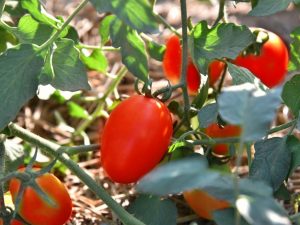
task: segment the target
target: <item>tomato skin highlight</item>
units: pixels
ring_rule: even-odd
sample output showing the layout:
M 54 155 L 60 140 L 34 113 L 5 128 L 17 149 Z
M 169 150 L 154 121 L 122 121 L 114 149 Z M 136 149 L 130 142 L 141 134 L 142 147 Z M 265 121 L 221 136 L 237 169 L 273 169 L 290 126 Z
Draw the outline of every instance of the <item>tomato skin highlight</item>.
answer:
M 206 128 L 205 132 L 209 137 L 214 138 L 225 138 L 236 137 L 240 136 L 241 132 L 241 128 L 239 126 L 233 125 L 225 125 L 224 127 L 220 127 L 217 123 L 213 123 Z M 217 144 L 213 146 L 212 147 L 213 154 L 214 153 L 218 155 L 228 155 L 229 153 L 229 146 L 228 144 L 224 144 L 220 143 L 222 144 Z
M 211 220 L 213 219 L 213 211 L 230 207 L 230 205 L 228 201 L 222 200 L 217 199 L 204 191 L 203 191 L 199 189 L 194 189 L 196 190 L 187 191 L 183 193 L 184 198 L 188 204 L 198 216 L 206 219 Z
M 50 205 L 41 198 L 31 187 L 27 187 L 24 192 L 20 205 L 18 212 L 23 219 L 32 225 L 63 225 L 70 219 L 72 211 L 72 202 L 67 190 L 61 181 L 56 177 L 53 174 L 47 173 L 36 178 L 36 181 L 39 186 L 55 203 L 55 207 Z M 9 189 L 12 195 L 13 201 L 15 201 L 20 185 L 20 181 L 16 179 L 12 179 L 9 185 Z
M 101 164 L 109 177 L 115 182 L 126 184 L 138 181 L 141 177 L 147 173 L 157 165 L 167 151 L 168 147 L 173 131 L 171 114 L 166 106 L 158 100 L 139 95 L 134 95 L 120 103 L 112 112 L 104 127 L 101 139 Z
M 287 73 L 289 59 L 289 55 L 288 50 L 285 44 L 279 36 L 272 32 L 262 29 L 252 28 L 255 30 L 260 30 L 265 32 L 269 35 L 269 39 L 262 45 L 261 51 L 259 55 L 249 54 L 244 56 L 240 55 L 232 62 L 239 66 L 244 67 L 251 71 L 254 75 L 260 79 L 262 83 L 266 85 L 267 87 L 272 88 L 282 83 L 284 80 Z

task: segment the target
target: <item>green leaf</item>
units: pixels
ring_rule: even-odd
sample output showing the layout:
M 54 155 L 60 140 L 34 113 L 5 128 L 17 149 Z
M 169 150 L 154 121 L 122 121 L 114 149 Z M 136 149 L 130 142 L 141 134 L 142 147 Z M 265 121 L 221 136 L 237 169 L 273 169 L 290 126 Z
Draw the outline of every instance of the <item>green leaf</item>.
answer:
M 1 101 L 0 114 L 0 130 L 2 130 L 8 123 L 14 119 L 21 108 L 25 103 L 35 95 L 37 90 L 38 84 L 38 75 L 39 75 L 43 65 L 43 59 L 39 56 L 37 52 L 32 45 L 24 44 L 12 49 L 7 50 L 4 54 L 0 55 L 0 97 Z
M 43 24 L 40 23 L 35 20 L 29 15 L 24 15 L 20 20 L 18 24 L 18 28 L 15 34 L 19 39 L 20 43 L 33 43 L 39 45 L 43 44 L 44 42 L 48 40 L 53 33 L 54 31 L 50 26 Z
M 300 4 L 300 0 L 294 0 L 292 1 L 296 4 Z
M 98 71 L 104 73 L 106 73 L 108 66 L 108 62 L 105 56 L 101 50 L 97 49 L 95 49 L 90 56 L 86 56 L 83 54 L 81 54 L 81 57 L 80 57 L 83 63 L 90 69 Z
M 82 107 L 74 102 L 71 101 L 67 103 L 68 108 L 69 112 L 70 115 L 75 118 L 89 119 L 89 113 Z
M 5 51 L 7 48 L 7 43 L 9 43 L 15 45 L 18 43 L 18 42 L 15 36 L 8 31 L 1 27 L 0 28 L 0 53 Z
M 165 195 L 177 193 L 197 188 L 201 189 L 205 191 L 219 199 L 224 199 L 234 203 L 236 198 L 234 190 L 236 181 L 234 176 L 229 175 L 218 172 L 212 169 L 208 169 L 206 158 L 202 156 L 185 157 L 185 159 L 173 161 L 156 168 L 142 178 L 137 185 L 137 189 L 139 192 L 157 195 Z M 254 196 L 272 196 L 272 189 L 263 182 L 249 179 L 239 179 L 239 193 Z
M 140 32 L 150 33 L 157 32 L 158 26 L 156 22 L 156 18 L 152 10 L 151 6 L 147 0 L 109 0 L 111 1 L 103 0 L 90 0 L 91 2 L 100 13 L 106 12 L 110 12 L 114 14 L 121 20 L 133 29 L 134 29 Z
M 144 43 L 140 36 L 133 30 L 129 27 L 125 25 L 122 21 L 116 19 L 111 26 L 110 32 L 113 45 L 115 48 L 121 47 L 122 62 L 132 74 L 138 78 L 146 83 L 148 82 L 148 64 L 146 52 Z
M 232 59 L 235 59 L 240 53 L 243 50 L 256 40 L 251 32 L 248 27 L 244 26 L 238 26 L 234 24 L 230 23 L 221 23 L 213 28 L 209 29 L 206 21 L 202 21 L 194 27 L 191 33 L 189 44 L 190 44 L 189 49 L 192 56 L 197 65 L 202 73 L 205 73 L 207 70 L 209 62 L 214 59 L 220 59 L 224 57 Z
M 254 84 L 256 79 L 257 80 L 258 80 L 248 69 L 234 65 L 234 64 L 228 62 L 227 64 L 228 68 L 228 71 L 232 77 L 233 81 L 233 85 L 238 85 L 246 83 L 250 83 Z
M 87 76 L 84 64 L 80 60 L 79 56 L 79 52 L 74 46 L 74 41 L 67 39 L 61 39 L 55 42 L 57 46 L 53 54 L 50 67 L 53 70 L 49 70 L 48 65 L 42 73 L 46 76 L 54 78 L 51 82 L 51 85 L 55 88 L 65 91 L 76 91 L 82 89 L 91 89 L 88 83 Z
M 103 19 L 99 25 L 99 34 L 101 38 L 101 45 L 104 45 L 109 41 L 110 37 L 110 28 L 111 24 L 116 18 L 116 16 L 112 15 L 108 15 Z
M 295 75 L 288 81 L 284 84 L 282 95 L 282 98 L 284 102 L 292 111 L 295 116 L 298 116 L 300 108 L 300 75 Z
M 256 5 L 249 13 L 249 15 L 254 16 L 265 16 L 270 15 L 283 10 L 287 8 L 288 6 L 292 1 L 293 0 L 258 0 L 257 4 Z
M 232 225 L 236 223 L 235 218 L 235 209 L 233 208 L 225 208 L 227 209 L 220 210 L 216 210 L 213 212 L 213 216 L 214 220 L 215 221 L 217 225 Z M 245 218 L 241 218 L 240 225 L 250 225 L 243 219 Z
M 209 126 L 211 124 L 217 121 L 218 111 L 218 107 L 216 103 L 214 103 L 205 106 L 199 110 L 198 115 L 199 124 L 201 128 L 205 128 Z
M 255 143 L 254 148 L 255 146 L 255 152 L 254 159 L 251 165 L 249 175 L 251 178 L 264 180 L 266 182 L 272 187 L 275 192 L 284 181 L 289 173 L 291 158 L 291 154 L 287 146 L 286 142 L 286 138 L 280 138 L 276 137 L 265 140 L 262 140 Z
M 294 136 L 288 136 L 287 141 L 287 146 L 290 153 L 291 151 L 291 159 L 289 175 L 290 177 L 300 165 L 300 143 L 299 139 L 298 139 Z
M 45 10 L 42 7 L 39 1 L 37 0 L 22 0 L 21 2 L 22 8 L 26 9 L 34 18 L 34 19 L 43 23 L 51 26 L 55 28 L 56 24 L 55 18 L 51 18 L 49 14 L 47 14 Z
M 300 27 L 298 27 L 291 32 L 290 36 L 292 41 L 291 40 L 290 49 L 290 56 L 289 67 L 289 71 L 291 72 L 295 71 L 300 70 L 300 55 L 299 51 L 300 45 Z
M 247 83 L 247 84 L 237 86 L 233 86 L 225 89 L 219 96 L 218 100 L 219 112 L 222 118 L 226 121 L 231 124 L 239 125 L 242 127 L 242 131 L 241 138 L 245 141 L 254 141 L 259 139 L 266 135 L 268 129 L 276 114 L 276 110 L 281 102 L 281 98 L 280 96 L 281 92 L 281 88 L 274 89 L 267 92 L 263 92 L 259 90 L 253 88 L 253 86 Z
M 282 208 L 276 200 L 270 197 L 266 198 L 262 197 L 256 197 L 240 196 L 236 202 L 236 206 L 239 212 L 245 219 L 249 224 L 262 225 L 291 225 L 287 212 Z
M 167 199 L 161 200 L 159 197 L 146 195 L 141 195 L 129 206 L 128 211 L 141 221 L 148 225 L 172 225 L 176 224 L 177 213 L 177 209 L 176 206 L 171 200 Z
M 147 44 L 149 54 L 151 57 L 152 58 L 158 61 L 162 61 L 163 59 L 164 53 L 166 49 L 166 46 L 165 45 L 161 45 L 153 41 L 148 41 Z

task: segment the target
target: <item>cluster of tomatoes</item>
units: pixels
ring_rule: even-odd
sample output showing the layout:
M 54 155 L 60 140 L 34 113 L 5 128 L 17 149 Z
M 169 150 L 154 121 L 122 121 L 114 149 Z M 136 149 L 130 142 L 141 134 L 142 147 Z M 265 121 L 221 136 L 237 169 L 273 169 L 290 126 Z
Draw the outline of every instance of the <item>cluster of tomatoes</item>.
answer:
M 15 209 L 25 222 L 32 225 L 63 225 L 70 219 L 72 211 L 72 202 L 68 192 L 64 185 L 57 177 L 50 173 L 45 173 L 35 179 L 35 181 L 38 186 L 44 193 L 49 198 L 50 202 L 48 202 L 38 193 L 32 187 L 28 186 L 25 188 L 21 199 L 19 204 L 19 208 Z M 13 178 L 10 182 L 9 187 L 9 191 L 11 195 L 6 195 L 7 201 L 5 202 L 6 206 L 10 207 L 14 207 L 13 204 L 16 200 L 18 193 L 20 189 L 21 182 L 17 179 Z M 13 225 L 21 225 L 23 224 L 20 220 L 13 219 L 10 224 Z M 2 218 L 0 221 L 0 225 L 4 224 L 3 223 Z M 13 202 L 8 198 L 12 198 Z M 20 171 L 24 170 L 23 167 Z M 37 171 L 37 168 L 33 169 Z
M 155 167 L 159 163 L 166 153 L 172 137 L 173 129 L 172 117 L 170 111 L 162 102 L 157 99 L 140 95 L 135 95 L 130 97 L 118 105 L 112 112 L 104 128 L 101 138 L 101 163 L 108 176 L 115 182 L 126 184 L 136 182 L 143 176 Z M 268 39 L 261 44 L 258 53 L 253 53 L 243 52 L 235 60 L 227 60 L 236 65 L 248 69 L 268 87 L 272 88 L 280 84 L 284 81 L 287 70 L 288 62 L 288 51 L 283 41 L 274 33 L 263 30 L 267 35 Z M 212 219 L 212 213 L 214 210 L 229 207 L 229 203 L 215 198 L 200 190 L 193 190 L 184 193 L 184 197 L 193 210 L 200 216 L 207 219 Z M 174 84 L 180 82 L 181 67 L 182 63 L 181 57 L 182 51 L 180 40 L 178 36 L 171 36 L 166 43 L 166 49 L 163 60 L 163 68 L 166 77 Z M 205 134 L 211 138 L 220 138 L 239 137 L 242 131 L 239 126 L 231 125 L 226 125 L 222 126 L 214 122 L 205 129 Z M 188 59 L 187 72 L 187 85 L 190 94 L 197 94 L 199 91 L 201 80 L 200 72 L 193 63 L 192 59 Z M 224 72 L 226 65 L 226 59 L 219 60 L 216 59 L 209 64 L 208 73 L 209 83 L 212 87 Z M 211 148 L 213 154 L 224 156 L 229 154 L 229 144 L 217 144 Z

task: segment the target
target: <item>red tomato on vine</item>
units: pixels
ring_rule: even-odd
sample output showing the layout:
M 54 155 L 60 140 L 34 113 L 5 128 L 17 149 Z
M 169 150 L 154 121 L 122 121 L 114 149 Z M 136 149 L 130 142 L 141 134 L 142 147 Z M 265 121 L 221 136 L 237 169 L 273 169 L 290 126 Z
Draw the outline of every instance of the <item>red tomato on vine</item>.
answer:
M 178 83 L 180 80 L 181 72 L 182 58 L 181 60 L 182 49 L 179 37 L 173 34 L 168 40 L 166 44 L 166 49 L 163 60 L 163 68 L 165 76 L 173 83 Z M 188 89 L 191 94 L 197 94 L 199 88 L 201 83 L 201 77 L 199 71 L 193 63 L 189 58 L 187 68 L 187 85 Z M 222 61 L 213 60 L 209 65 L 208 73 L 209 73 L 210 84 L 211 86 L 218 80 L 221 75 L 225 65 Z
M 268 40 L 261 45 L 260 54 L 256 55 L 252 53 L 244 55 L 242 54 L 237 57 L 233 62 L 235 64 L 239 66 L 244 67 L 251 71 L 254 75 L 260 79 L 262 83 L 266 85 L 267 87 L 272 88 L 282 83 L 286 77 L 287 73 L 289 58 L 288 50 L 285 44 L 279 36 L 272 32 L 262 29 L 253 28 L 254 30 L 258 30 L 261 32 L 265 32 L 268 36 Z
M 206 128 L 205 132 L 209 137 L 214 138 L 223 138 L 238 137 L 241 133 L 241 129 L 239 126 L 233 125 L 226 125 L 223 127 L 222 127 L 215 123 L 213 123 Z M 218 155 L 228 155 L 229 151 L 229 145 L 224 143 L 225 144 L 217 144 L 214 146 L 212 148 L 213 153 L 217 154 Z
M 26 187 L 24 192 L 18 209 L 16 209 L 22 218 L 27 222 L 32 225 L 62 225 L 66 223 L 70 218 L 72 211 L 72 202 L 67 190 L 61 181 L 56 177 L 53 174 L 47 173 L 36 178 L 36 181 L 40 188 L 51 198 L 55 205 L 51 205 L 41 198 L 39 194 L 31 187 Z M 20 181 L 16 179 L 13 179 L 10 181 L 9 188 L 14 202 L 17 196 L 20 186 Z
M 138 181 L 141 177 L 147 173 L 157 165 L 167 151 L 168 147 L 173 131 L 171 114 L 168 109 L 163 103 L 156 99 L 138 95 L 134 95 L 123 101 L 114 109 L 105 125 L 101 139 L 101 163 L 108 176 L 114 181 L 120 183 L 130 183 Z
M 200 217 L 210 220 L 212 220 L 213 215 L 213 211 L 223 209 L 230 207 L 230 205 L 228 201 L 222 200 L 216 198 L 204 191 L 199 189 L 194 189 L 196 190 L 187 191 L 183 193 L 184 198 L 193 211 Z

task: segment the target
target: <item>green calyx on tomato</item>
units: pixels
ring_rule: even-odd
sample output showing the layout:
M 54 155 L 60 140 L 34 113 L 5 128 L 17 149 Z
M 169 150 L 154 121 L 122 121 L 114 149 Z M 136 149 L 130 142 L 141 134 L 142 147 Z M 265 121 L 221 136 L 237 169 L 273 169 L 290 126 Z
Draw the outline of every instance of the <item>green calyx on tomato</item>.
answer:
M 166 50 L 164 54 L 163 61 L 163 68 L 165 76 L 174 84 L 179 82 L 181 77 L 182 55 L 182 49 L 179 37 L 174 35 L 167 40 L 166 45 Z M 197 94 L 200 87 L 201 81 L 201 76 L 199 71 L 193 63 L 189 57 L 187 68 L 187 84 L 188 90 L 190 94 Z M 209 65 L 208 71 L 209 77 L 209 82 L 211 86 L 218 80 L 222 73 L 226 65 L 222 61 L 214 60 Z
M 168 109 L 163 103 L 156 99 L 147 97 L 140 95 L 134 95 L 120 103 L 112 112 L 106 123 L 102 134 L 100 138 L 101 144 L 101 164 L 104 170 L 111 179 L 116 182 L 125 184 L 137 181 L 156 166 L 167 152 L 173 130 L 171 114 Z
M 221 126 L 216 123 L 213 123 L 206 128 L 205 132 L 209 137 L 214 138 L 224 138 L 239 137 L 241 133 L 241 129 L 239 126 L 233 125 L 229 125 Z M 217 144 L 213 146 L 212 147 L 212 151 L 214 154 L 221 155 L 228 155 L 229 153 L 229 144 L 223 143 L 219 144 Z
M 66 223 L 70 218 L 72 211 L 72 202 L 67 190 L 61 181 L 56 177 L 52 174 L 46 173 L 34 179 L 39 188 L 54 202 L 54 205 L 51 205 L 46 201 L 30 186 L 26 186 L 19 205 L 19 209 L 16 209 L 20 216 L 27 222 L 32 225 L 62 225 Z M 13 178 L 10 182 L 9 187 L 12 197 L 13 201 L 15 202 L 21 183 L 18 179 Z M 25 169 L 22 167 L 21 171 Z M 38 168 L 33 168 L 36 170 Z
M 263 84 L 270 88 L 274 87 L 281 84 L 284 80 L 287 74 L 288 65 L 289 59 L 289 55 L 288 50 L 285 44 L 279 36 L 272 32 L 263 29 L 255 28 L 254 27 L 256 34 L 259 30 L 258 37 L 260 33 L 266 34 L 263 41 L 257 45 L 250 46 L 251 49 L 254 46 L 258 47 L 259 45 L 260 49 L 254 48 L 254 52 L 250 53 L 245 51 L 246 54 L 241 54 L 232 62 L 239 66 L 247 68 L 251 72 L 258 78 L 260 79 Z

